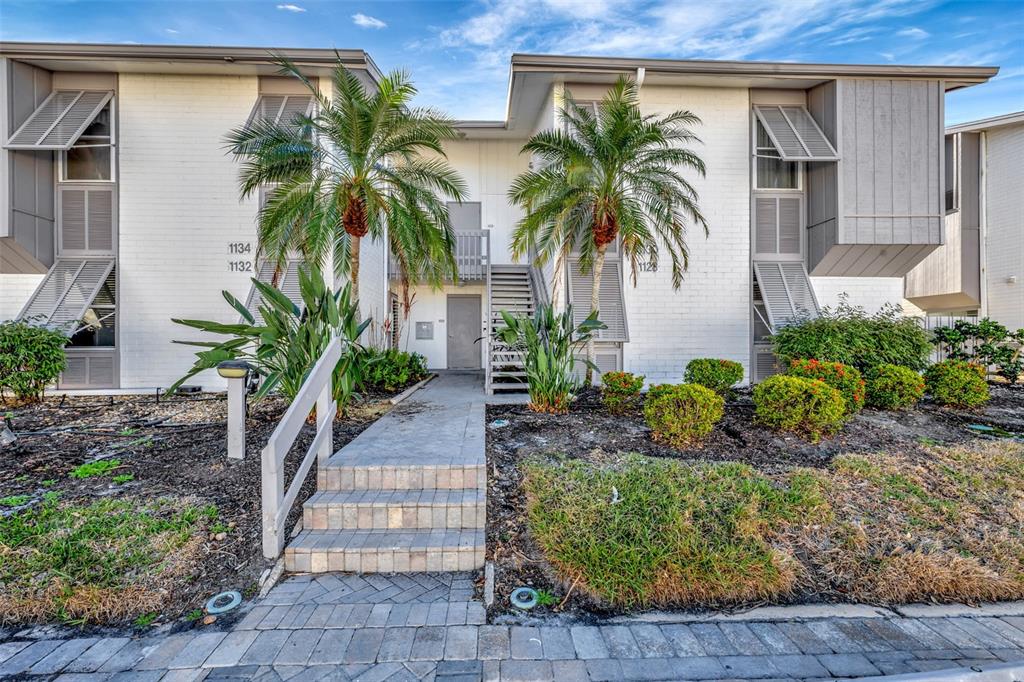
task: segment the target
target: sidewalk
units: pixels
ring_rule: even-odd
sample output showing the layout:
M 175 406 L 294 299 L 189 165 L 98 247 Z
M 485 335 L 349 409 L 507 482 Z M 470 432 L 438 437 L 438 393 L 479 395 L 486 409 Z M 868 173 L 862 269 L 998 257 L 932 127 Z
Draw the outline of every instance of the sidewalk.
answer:
M 426 573 L 399 575 L 306 574 L 290 577 L 277 586 L 228 632 L 198 631 L 164 637 L 13 641 L 0 644 L 0 679 L 56 679 L 62 682 L 256 679 L 268 682 L 283 680 L 555 680 L 559 682 L 617 680 L 824 679 L 866 677 L 1021 661 L 1024 667 L 1024 617 L 884 618 L 833 618 L 800 620 L 706 622 L 685 624 L 548 625 L 486 625 L 483 605 L 472 600 L 474 573 Z

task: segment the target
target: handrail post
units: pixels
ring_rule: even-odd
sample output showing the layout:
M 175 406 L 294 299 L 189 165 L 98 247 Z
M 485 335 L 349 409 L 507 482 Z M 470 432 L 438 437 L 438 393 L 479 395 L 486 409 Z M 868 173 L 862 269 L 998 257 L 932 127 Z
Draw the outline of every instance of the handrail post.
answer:
M 284 494 L 282 478 L 276 450 L 272 441 L 262 450 L 261 474 L 263 535 L 263 551 L 265 558 L 272 560 L 277 558 L 283 549 L 284 540 L 282 529 L 278 522 L 278 517 Z

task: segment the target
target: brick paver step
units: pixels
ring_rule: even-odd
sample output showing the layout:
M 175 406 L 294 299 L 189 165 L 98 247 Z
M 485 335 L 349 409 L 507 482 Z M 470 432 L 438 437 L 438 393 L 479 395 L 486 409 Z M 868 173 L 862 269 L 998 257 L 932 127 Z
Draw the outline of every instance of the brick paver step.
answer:
M 303 527 L 307 529 L 325 530 L 388 529 L 438 529 L 483 528 L 485 523 L 485 492 L 482 488 L 466 489 L 427 489 L 326 491 L 321 490 L 305 501 L 303 513 Z
M 285 569 L 291 571 L 320 573 L 330 571 L 401 573 L 431 571 L 474 570 L 484 565 L 485 538 L 483 529 L 412 530 L 306 530 L 300 532 L 285 549 Z
M 344 459 L 332 459 L 328 464 L 317 472 L 317 488 L 321 491 L 452 489 L 465 489 L 484 488 L 486 484 L 485 466 L 481 463 L 416 464 L 413 456 L 395 455 L 388 463 L 360 465 L 343 464 Z M 403 457 L 407 463 L 402 463 Z

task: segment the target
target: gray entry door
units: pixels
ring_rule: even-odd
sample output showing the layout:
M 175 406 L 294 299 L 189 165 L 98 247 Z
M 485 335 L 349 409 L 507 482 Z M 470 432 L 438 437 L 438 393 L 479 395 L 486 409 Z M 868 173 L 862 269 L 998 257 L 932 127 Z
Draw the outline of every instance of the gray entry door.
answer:
M 478 340 L 481 336 L 481 297 L 477 295 L 447 295 L 447 365 L 449 369 L 481 369 L 481 354 Z

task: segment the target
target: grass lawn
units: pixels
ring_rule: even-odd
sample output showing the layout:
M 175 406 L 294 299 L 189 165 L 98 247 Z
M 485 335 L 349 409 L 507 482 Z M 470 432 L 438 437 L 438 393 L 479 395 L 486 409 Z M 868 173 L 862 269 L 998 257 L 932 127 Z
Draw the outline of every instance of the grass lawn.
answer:
M 54 493 L 27 511 L 0 518 L 0 614 L 3 621 L 54 620 L 76 623 L 116 620 L 159 609 L 175 582 L 200 556 L 207 529 L 217 521 L 218 509 L 177 498 L 161 498 L 153 500 L 107 499 L 85 504 L 62 503 Z
M 528 460 L 522 468 L 529 531 L 563 585 L 613 607 L 725 605 L 803 598 L 897 604 L 925 600 L 999 600 L 1024 598 L 1024 444 L 979 441 L 966 445 L 925 447 L 906 452 L 838 455 L 826 467 L 763 471 L 746 464 L 690 462 L 629 455 L 600 461 L 544 457 Z

